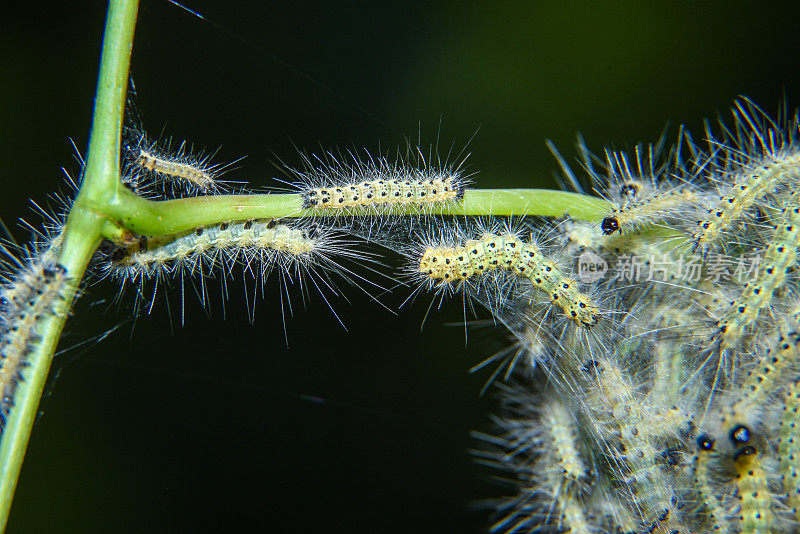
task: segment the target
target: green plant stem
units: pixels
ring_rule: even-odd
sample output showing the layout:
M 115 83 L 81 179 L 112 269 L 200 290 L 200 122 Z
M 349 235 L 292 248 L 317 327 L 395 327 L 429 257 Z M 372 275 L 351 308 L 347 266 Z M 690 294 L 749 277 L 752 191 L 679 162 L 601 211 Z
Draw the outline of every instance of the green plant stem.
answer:
M 101 238 L 100 232 L 106 218 L 101 214 L 104 207 L 116 203 L 119 191 L 119 151 L 122 115 L 128 78 L 131 48 L 138 7 L 138 0 L 111 0 L 108 8 L 87 161 L 81 189 L 66 224 L 58 260 L 66 269 L 70 280 L 55 313 L 44 318 L 37 328 L 42 338 L 29 357 L 24 379 L 19 384 L 12 409 L 0 440 L 0 530 L 5 530 L 14 493 L 37 410 L 56 347 L 84 272 Z
M 125 228 L 142 235 L 165 235 L 179 233 L 201 226 L 216 224 L 224 221 L 260 218 L 303 217 L 321 213 L 302 209 L 300 196 L 296 194 L 227 195 L 195 197 L 161 202 L 149 201 L 124 190 L 120 190 L 119 201 L 105 210 L 106 215 Z M 445 215 L 492 216 L 561 216 L 568 213 L 574 218 L 597 222 L 610 207 L 604 200 L 568 192 L 536 189 L 476 189 L 466 191 L 464 201 L 435 212 Z M 389 215 L 410 215 L 416 213 L 406 206 L 385 213 Z

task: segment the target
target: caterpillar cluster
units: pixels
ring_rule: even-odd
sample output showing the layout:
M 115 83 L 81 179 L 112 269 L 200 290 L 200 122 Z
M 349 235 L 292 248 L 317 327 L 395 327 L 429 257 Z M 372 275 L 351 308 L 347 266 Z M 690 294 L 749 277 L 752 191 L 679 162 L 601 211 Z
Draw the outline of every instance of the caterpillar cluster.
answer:
M 800 354 L 797 255 L 799 251 L 797 193 L 800 175 L 797 119 L 774 121 L 744 99 L 734 106 L 734 125 L 707 132 L 708 148 L 702 149 L 683 131 L 675 148 L 640 147 L 630 156 L 618 151 L 582 162 L 599 193 L 614 205 L 599 223 L 588 223 L 566 219 L 536 223 L 537 236 L 547 236 L 547 252 L 565 272 L 580 273 L 581 253 L 603 258 L 610 268 L 602 280 L 583 282 L 582 289 L 602 311 L 595 326 L 583 329 L 583 335 L 555 336 L 523 297 L 541 289 L 521 290 L 516 258 L 501 247 L 520 238 L 518 233 L 473 232 L 463 241 L 429 239 L 415 254 L 421 282 L 436 292 L 463 290 L 485 306 L 516 338 L 506 377 L 514 386 L 500 385 L 501 406 L 495 433 L 481 433 L 478 461 L 502 472 L 517 485 L 496 507 L 492 532 L 787 533 L 800 529 L 800 457 L 798 453 Z M 498 248 L 497 265 L 483 262 L 483 247 Z M 563 413 L 557 422 L 545 416 L 555 403 Z M 566 182 L 575 183 L 573 170 L 565 168 Z M 592 484 L 572 482 L 578 465 L 581 479 Z

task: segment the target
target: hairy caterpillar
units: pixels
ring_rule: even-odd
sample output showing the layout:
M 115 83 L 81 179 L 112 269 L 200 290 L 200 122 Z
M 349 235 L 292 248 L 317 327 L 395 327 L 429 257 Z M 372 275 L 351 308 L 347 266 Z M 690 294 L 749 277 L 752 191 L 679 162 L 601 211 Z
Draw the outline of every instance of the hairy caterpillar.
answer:
M 762 464 L 765 460 L 754 446 L 748 445 L 736 451 L 734 457 L 735 475 L 734 479 L 740 504 L 738 512 L 739 530 L 744 533 L 770 533 L 774 520 L 772 505 L 773 496 L 769 489 L 766 470 Z
M 781 478 L 785 495 L 791 510 L 796 520 L 800 521 L 800 438 L 798 431 L 800 420 L 800 382 L 794 381 L 785 390 L 782 400 L 782 412 L 779 419 L 778 460 L 781 467 Z
M 497 510 L 498 517 L 491 531 L 515 532 L 533 531 L 546 525 L 565 531 L 590 534 L 602 532 L 598 518 L 592 516 L 586 505 L 587 500 L 598 498 L 598 494 L 586 490 L 593 477 L 590 461 L 579 440 L 580 433 L 577 422 L 561 401 L 551 395 L 542 396 L 524 390 L 522 386 L 502 386 L 504 417 L 494 420 L 501 433 L 497 436 L 475 433 L 476 437 L 488 445 L 490 449 L 474 453 L 485 463 L 495 468 L 509 472 L 518 487 L 518 493 L 507 498 Z
M 179 237 L 171 236 L 152 238 L 143 237 L 135 245 L 119 250 L 113 260 L 117 265 L 125 268 L 135 277 L 141 273 L 148 277 L 157 270 L 168 268 L 178 262 L 190 262 L 195 265 L 206 255 L 224 253 L 234 258 L 242 253 L 245 257 L 259 253 L 265 253 L 276 258 L 279 254 L 284 253 L 283 259 L 300 261 L 307 258 L 316 250 L 316 242 L 309 232 L 270 220 L 250 220 L 241 222 L 223 223 L 219 225 L 207 227 L 200 227 Z
M 123 182 L 131 185 L 134 190 L 146 192 L 146 188 L 149 183 L 155 184 L 160 189 L 169 189 L 173 195 L 177 191 L 185 191 L 190 195 L 220 193 L 223 189 L 223 182 L 218 178 L 230 164 L 212 164 L 211 161 L 215 154 L 198 155 L 183 141 L 176 150 L 162 147 L 155 141 L 150 141 L 143 132 L 137 141 L 125 144 L 125 155 L 128 161 L 123 173 Z
M 798 246 L 800 246 L 800 210 L 799 197 L 796 192 L 789 200 L 788 206 L 784 208 L 774 228 L 764 255 L 763 263 L 754 282 L 748 282 L 743 289 L 740 297 L 731 303 L 730 310 L 718 323 L 720 338 L 721 350 L 727 350 L 734 347 L 743 336 L 748 326 L 756 322 L 761 311 L 771 303 L 776 290 L 783 285 L 787 275 L 797 262 Z
M 369 253 L 356 253 L 349 248 L 351 241 L 319 225 L 297 225 L 268 220 L 230 221 L 207 227 L 200 227 L 184 234 L 149 238 L 143 236 L 133 245 L 114 249 L 108 259 L 107 270 L 110 274 L 127 282 L 143 284 L 146 279 L 153 278 L 159 280 L 178 273 L 199 274 L 201 277 L 218 267 L 224 274 L 231 274 L 234 263 L 241 263 L 245 273 L 250 273 L 264 280 L 275 268 L 279 271 L 282 285 L 296 276 L 300 281 L 306 275 L 322 277 L 319 283 L 314 282 L 318 289 L 334 289 L 333 282 L 327 278 L 333 272 L 349 280 L 348 275 L 352 273 L 336 261 L 336 257 L 356 257 L 363 261 L 371 262 Z
M 153 186 L 159 193 L 168 191 L 172 195 L 181 192 L 189 195 L 221 193 L 224 189 L 224 182 L 218 178 L 239 160 L 226 164 L 216 164 L 210 163 L 217 151 L 210 154 L 197 153 L 184 141 L 180 142 L 177 149 L 171 149 L 171 139 L 163 145 L 149 138 L 142 125 L 142 118 L 134 101 L 136 96 L 136 88 L 131 79 L 126 106 L 122 145 L 122 181 L 139 194 L 147 194 Z
M 675 490 L 661 471 L 659 463 L 663 456 L 657 448 L 649 419 L 660 420 L 657 415 L 650 413 L 633 381 L 617 362 L 610 358 L 606 357 L 584 364 L 584 378 L 580 383 L 587 393 L 581 402 L 587 419 L 592 422 L 592 430 L 603 445 L 604 454 L 608 455 L 614 479 L 620 490 L 632 504 L 642 528 L 649 532 L 669 532 L 684 525 L 679 510 L 675 505 Z
M 429 164 L 417 149 L 417 159 L 422 165 L 414 166 L 402 158 L 392 162 L 385 157 L 368 157 L 361 162 L 351 153 L 351 159 L 336 158 L 329 154 L 327 160 L 316 156 L 303 155 L 305 167 L 301 170 L 289 169 L 298 180 L 294 185 L 300 193 L 303 208 L 320 215 L 353 214 L 379 214 L 386 208 L 408 207 L 411 213 L 431 213 L 462 200 L 469 181 L 460 170 L 461 165 Z
M 796 143 L 797 118 L 780 127 L 754 104 L 746 100 L 736 103 L 733 113 L 736 134 L 732 133 L 722 124 L 728 138 L 721 141 L 714 141 L 711 132 L 707 133 L 712 142 L 727 158 L 721 169 L 716 169 L 710 178 L 718 183 L 721 191 L 717 205 L 708 210 L 705 218 L 698 220 L 692 234 L 693 249 L 706 252 L 727 232 L 741 220 L 749 218 L 751 213 L 761 207 L 767 206 L 784 192 L 794 190 L 800 177 L 800 155 Z M 758 117 L 764 117 L 768 124 L 763 126 Z
M 63 288 L 67 280 L 66 271 L 61 265 L 44 260 L 42 255 L 31 259 L 27 268 L 0 290 L 0 304 L 2 308 L 0 327 L 0 429 L 4 428 L 11 409 L 14 404 L 14 395 L 18 382 L 24 379 L 24 372 L 26 365 L 26 359 L 40 339 L 40 333 L 37 329 L 40 322 L 45 315 L 54 313 L 54 307 L 61 298 Z
M 604 218 L 601 223 L 601 229 L 606 236 L 618 231 L 621 233 L 641 230 L 658 222 L 681 215 L 695 207 L 701 198 L 699 194 L 684 187 L 672 187 L 667 185 L 646 195 L 630 198 Z
M 506 271 L 530 281 L 535 289 L 548 294 L 552 303 L 563 311 L 567 318 L 579 325 L 590 328 L 598 323 L 600 314 L 599 308 L 590 298 L 579 290 L 578 284 L 564 274 L 558 266 L 545 256 L 535 243 L 523 241 L 516 233 L 507 230 L 502 233 L 488 231 L 476 239 L 466 239 L 462 243 L 430 245 L 423 249 L 417 261 L 415 272 L 432 287 L 445 288 L 494 271 Z
M 680 155 L 681 146 L 685 142 L 694 150 L 694 145 L 681 129 L 677 145 L 668 150 L 664 150 L 664 134 L 656 145 L 647 145 L 646 156 L 641 146 L 636 147 L 633 159 L 623 152 L 607 151 L 604 166 L 607 178 L 594 171 L 590 171 L 597 190 L 615 206 L 602 220 L 600 226 L 604 235 L 636 232 L 665 221 L 676 222 L 692 213 L 703 200 L 703 194 L 691 182 L 702 168 L 702 164 L 693 171 L 695 175 L 684 178 L 680 175 L 687 174 L 690 165 L 682 161 Z M 679 181 L 675 182 L 673 176 L 678 176 Z

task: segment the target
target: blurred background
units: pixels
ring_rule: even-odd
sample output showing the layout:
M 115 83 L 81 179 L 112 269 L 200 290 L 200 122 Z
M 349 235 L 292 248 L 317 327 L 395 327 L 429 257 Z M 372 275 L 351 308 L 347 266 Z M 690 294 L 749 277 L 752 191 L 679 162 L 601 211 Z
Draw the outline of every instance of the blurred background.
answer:
M 466 347 L 462 304 L 458 299 L 430 312 L 421 331 L 429 300 L 424 297 L 394 313 L 410 291 L 401 287 L 389 295 L 373 287 L 386 309 L 352 287 L 331 301 L 347 332 L 313 290 L 305 308 L 297 287 L 287 289 L 295 308 L 283 323 L 277 279 L 270 279 L 251 323 L 241 282 L 230 283 L 224 307 L 214 281 L 209 288 L 212 302 L 207 313 L 187 285 L 183 327 L 179 287 L 158 295 L 152 313 L 133 319 L 133 291 L 114 302 L 119 289 L 107 281 L 87 289 L 68 326 L 40 420 L 36 424 L 12 512 L 9 532 L 176 532 L 183 531 L 354 532 L 484 532 L 491 521 L 479 501 L 505 493 L 489 471 L 472 463 L 470 430 L 488 430 L 493 394 L 478 395 L 490 371 L 468 374 L 468 369 L 508 343 L 504 333 L 491 328 L 470 331 Z M 796 3 L 698 2 L 435 2 L 258 2 L 183 0 L 210 24 L 163 0 L 142 0 L 133 54 L 133 73 L 146 129 L 219 151 L 219 163 L 247 156 L 229 176 L 264 188 L 287 176 L 272 162 L 299 163 L 297 148 L 318 152 L 322 148 L 390 150 L 409 139 L 426 147 L 438 141 L 440 154 L 470 152 L 468 167 L 480 187 L 554 187 L 555 163 L 543 143 L 551 138 L 569 161 L 574 161 L 574 138 L 580 130 L 594 151 L 656 140 L 666 124 L 685 124 L 701 139 L 702 118 L 726 113 L 736 95 L 746 94 L 774 115 L 785 93 L 791 109 L 799 104 L 800 67 Z M 27 199 L 46 205 L 48 194 L 64 189 L 61 166 L 75 177 L 79 172 L 69 140 L 86 150 L 105 9 L 104 1 L 10 3 L 0 24 L 0 100 L 0 161 L 4 161 L 0 215 L 18 241 L 30 237 L 17 223 L 20 216 L 38 224 Z

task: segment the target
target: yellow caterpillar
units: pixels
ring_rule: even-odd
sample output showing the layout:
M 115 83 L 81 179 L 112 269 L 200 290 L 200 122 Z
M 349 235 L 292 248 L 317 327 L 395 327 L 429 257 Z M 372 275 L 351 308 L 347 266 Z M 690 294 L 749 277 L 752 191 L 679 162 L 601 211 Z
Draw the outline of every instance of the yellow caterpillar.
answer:
M 0 321 L 0 430 L 5 427 L 6 419 L 14 403 L 14 395 L 18 382 L 22 380 L 27 358 L 40 339 L 39 324 L 44 316 L 53 313 L 54 306 L 61 297 L 64 286 L 67 280 L 65 268 L 57 264 L 45 264 L 39 256 L 20 275 L 18 279 L 2 289 L 2 321 Z
M 695 250 L 707 251 L 725 231 L 741 219 L 763 198 L 790 181 L 796 181 L 800 176 L 800 153 L 789 152 L 772 157 L 767 161 L 757 162 L 746 168 L 742 173 L 734 175 L 734 182 L 721 197 L 716 206 L 708 211 L 708 217 L 697 222 L 692 238 Z
M 378 179 L 348 183 L 342 183 L 334 186 L 305 188 L 301 192 L 302 208 L 320 211 L 342 211 L 356 208 L 375 209 L 391 206 L 414 206 L 422 208 L 429 208 L 463 199 L 465 188 L 464 180 L 455 175 L 442 175 L 428 178 L 410 178 Z
M 531 281 L 536 289 L 548 294 L 552 303 L 562 309 L 568 319 L 585 327 L 590 328 L 598 323 L 600 312 L 596 304 L 586 295 L 579 290 L 577 283 L 568 277 L 550 260 L 546 258 L 536 244 L 524 242 L 516 234 L 509 232 L 498 234 L 489 232 L 478 239 L 466 240 L 462 245 L 429 247 L 422 253 L 416 270 L 434 284 L 452 284 L 493 271 L 508 271 Z
M 774 292 L 784 284 L 787 272 L 793 268 L 797 261 L 797 251 L 800 244 L 800 205 L 797 192 L 791 198 L 787 207 L 783 209 L 771 236 L 762 263 L 755 281 L 746 284 L 740 297 L 731 303 L 730 310 L 718 323 L 720 335 L 721 350 L 733 349 L 744 335 L 748 327 L 756 322 L 761 311 L 772 303 Z

